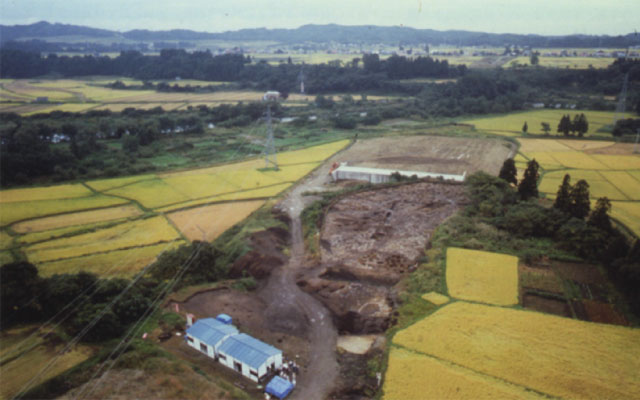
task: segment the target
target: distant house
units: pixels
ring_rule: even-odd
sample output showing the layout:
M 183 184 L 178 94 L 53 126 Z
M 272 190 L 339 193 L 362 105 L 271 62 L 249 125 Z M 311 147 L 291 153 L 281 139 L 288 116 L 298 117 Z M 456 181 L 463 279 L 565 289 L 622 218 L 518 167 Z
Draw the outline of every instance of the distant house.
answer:
M 36 97 L 35 103 L 48 103 L 49 101 L 48 97 L 47 96 L 43 96 L 41 97 Z
M 198 320 L 186 330 L 185 339 L 188 345 L 206 354 L 210 357 L 231 369 L 256 382 L 260 382 L 265 376 L 282 368 L 283 360 L 282 351 L 248 335 L 238 331 L 236 327 L 231 324 L 231 317 L 225 314 L 221 314 L 216 318 L 207 318 Z

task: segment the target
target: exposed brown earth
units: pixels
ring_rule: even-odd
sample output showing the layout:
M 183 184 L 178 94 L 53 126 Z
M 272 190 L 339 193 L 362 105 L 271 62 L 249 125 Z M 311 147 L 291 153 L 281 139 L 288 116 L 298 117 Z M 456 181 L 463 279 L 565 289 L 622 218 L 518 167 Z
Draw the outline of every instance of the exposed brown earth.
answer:
M 414 270 L 428 243 L 434 229 L 448 217 L 457 211 L 464 200 L 463 187 L 459 184 L 420 182 L 386 189 L 367 191 L 351 195 L 339 200 L 330 207 L 325 217 L 321 234 L 321 267 L 317 273 L 317 277 L 301 279 L 298 283 L 306 292 L 313 293 L 332 313 L 339 331 L 355 334 L 383 333 L 390 325 L 396 304 L 394 286 L 401 278 Z

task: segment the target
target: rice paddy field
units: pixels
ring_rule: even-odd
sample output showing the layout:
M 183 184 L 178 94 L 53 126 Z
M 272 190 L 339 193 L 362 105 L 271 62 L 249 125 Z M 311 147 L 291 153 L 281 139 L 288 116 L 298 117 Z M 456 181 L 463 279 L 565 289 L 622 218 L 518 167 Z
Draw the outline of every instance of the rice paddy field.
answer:
M 3 332 L 0 338 L 3 344 L 0 355 L 0 375 L 2 384 L 0 386 L 0 397 L 4 399 L 11 399 L 27 387 L 32 387 L 56 376 L 90 357 L 94 351 L 89 347 L 82 345 L 76 345 L 70 351 L 62 353 L 63 345 L 53 345 L 45 343 L 41 337 L 35 335 L 25 341 L 24 337 L 37 328 L 36 326 L 26 326 Z M 39 376 L 37 376 L 54 357 L 60 358 Z
M 349 141 L 344 140 L 278 154 L 279 170 L 264 169 L 264 160 L 252 160 L 162 174 L 150 174 L 44 187 L 17 189 L 0 191 L 0 261 L 7 262 L 23 257 L 35 264 L 44 277 L 58 273 L 86 271 L 109 277 L 129 277 L 141 270 L 163 252 L 177 247 L 191 240 L 212 240 L 262 206 L 266 200 L 281 193 L 318 166 L 327 158 L 348 145 Z
M 541 128 L 541 123 L 545 122 L 549 123 L 551 129 L 550 133 L 555 135 L 557 126 L 562 116 L 568 114 L 572 117 L 576 114 L 584 113 L 589 123 L 589 130 L 585 136 L 593 136 L 597 134 L 609 136 L 609 133 L 599 132 L 605 127 L 611 127 L 615 112 L 601 111 L 569 110 L 559 109 L 545 109 L 516 113 L 512 113 L 498 116 L 478 118 L 462 121 L 464 123 L 474 125 L 477 130 L 483 131 L 494 134 L 513 137 L 522 135 L 522 128 L 524 123 L 527 122 L 529 134 L 540 135 L 545 135 Z M 631 118 L 632 114 L 628 112 L 624 118 Z
M 446 280 L 449 294 L 455 298 L 498 305 L 514 305 L 518 303 L 518 258 L 513 256 L 495 253 L 457 248 L 448 248 L 446 255 Z
M 127 108 L 132 108 L 146 110 L 160 106 L 166 111 L 185 109 L 190 106 L 204 105 L 214 107 L 224 104 L 236 104 L 240 102 L 260 101 L 263 95 L 262 91 L 228 90 L 206 93 L 170 93 L 147 90 L 119 90 L 104 86 L 117 80 L 129 85 L 141 85 L 141 81 L 119 77 L 87 77 L 89 78 L 52 80 L 7 79 L 0 81 L 0 112 L 14 112 L 25 116 L 56 111 L 73 112 L 86 112 L 92 110 L 109 110 L 113 112 L 120 112 Z M 291 93 L 282 105 L 297 106 L 306 104 L 315 100 L 315 96 L 295 93 Z M 187 86 L 218 86 L 225 82 L 211 82 L 192 80 L 182 80 L 178 81 L 152 81 L 156 83 L 164 82 L 170 85 Z M 388 96 L 372 96 L 367 96 L 368 100 L 375 101 L 392 98 Z M 333 94 L 334 100 L 341 101 L 342 94 Z M 47 102 L 35 102 L 39 98 L 47 98 Z
M 521 144 L 519 157 L 526 159 L 536 159 L 542 168 L 542 178 L 539 184 L 539 191 L 553 199 L 565 175 L 569 174 L 574 185 L 580 179 L 586 180 L 589 185 L 590 195 L 593 201 L 601 197 L 606 197 L 613 201 L 611 215 L 640 237 L 640 155 L 633 153 L 633 144 L 624 144 L 604 141 L 541 139 L 523 139 L 518 139 Z M 518 168 L 527 168 L 522 163 Z
M 556 68 L 580 69 L 597 68 L 606 68 L 614 62 L 617 58 L 605 57 L 551 57 L 539 56 L 539 65 L 543 67 Z M 510 67 L 516 65 L 530 65 L 530 57 L 517 57 L 517 58 L 505 64 L 505 67 Z
M 385 399 L 423 398 L 422 393 L 433 393 L 433 398 L 507 398 L 548 397 L 594 399 L 602 398 L 633 399 L 640 397 L 640 330 L 617 326 L 587 322 L 534 312 L 458 301 L 446 305 L 417 323 L 397 333 L 394 338 L 383 390 Z

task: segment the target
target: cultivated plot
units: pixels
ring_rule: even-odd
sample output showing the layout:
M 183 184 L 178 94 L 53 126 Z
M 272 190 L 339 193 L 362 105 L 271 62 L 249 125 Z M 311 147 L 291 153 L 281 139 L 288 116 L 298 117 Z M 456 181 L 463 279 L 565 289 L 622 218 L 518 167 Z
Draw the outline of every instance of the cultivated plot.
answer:
M 640 379 L 640 330 L 611 325 L 586 322 L 533 312 L 461 302 L 456 302 L 445 306 L 416 324 L 397 333 L 393 340 L 394 345 L 461 367 L 467 376 L 483 375 L 499 379 L 529 390 L 556 397 L 567 398 L 606 398 L 631 399 L 640 397 L 640 387 L 636 384 Z M 447 386 L 453 391 L 459 381 L 433 380 L 432 384 Z M 386 379 L 385 394 L 390 381 Z
M 518 258 L 513 256 L 487 252 L 457 248 L 448 248 L 446 258 L 446 280 L 449 294 L 455 298 L 499 305 L 514 305 L 518 303 Z
M 265 203 L 261 200 L 256 201 L 236 202 L 225 203 L 193 208 L 186 210 L 174 212 L 167 215 L 168 217 L 189 240 L 212 241 L 214 240 L 225 231 L 237 223 L 243 220 Z
M 569 114 L 572 119 L 574 115 L 584 113 L 589 123 L 589 130 L 586 136 L 592 136 L 595 134 L 604 134 L 608 135 L 608 133 L 599 132 L 606 126 L 612 126 L 613 120 L 615 116 L 615 112 L 599 111 L 571 110 L 556 109 L 539 110 L 522 112 L 490 117 L 479 118 L 461 121 L 465 123 L 473 125 L 479 130 L 499 135 L 514 136 L 520 136 L 522 133 L 522 128 L 525 122 L 528 124 L 528 134 L 544 135 L 542 128 L 541 123 L 545 122 L 549 124 L 551 129 L 550 133 L 555 135 L 557 126 L 562 116 Z M 624 118 L 631 118 L 633 113 L 626 113 Z

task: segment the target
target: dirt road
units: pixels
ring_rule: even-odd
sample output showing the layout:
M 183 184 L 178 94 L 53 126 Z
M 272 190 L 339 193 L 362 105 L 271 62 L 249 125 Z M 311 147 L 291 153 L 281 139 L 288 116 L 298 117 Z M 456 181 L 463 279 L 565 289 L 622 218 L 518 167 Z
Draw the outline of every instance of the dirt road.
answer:
M 291 221 L 291 255 L 287 264 L 273 271 L 266 286 L 262 288 L 259 294 L 269 306 L 264 310 L 271 329 L 291 333 L 305 334 L 309 341 L 309 363 L 299 376 L 296 389 L 292 394 L 292 399 L 326 399 L 338 377 L 338 366 L 335 355 L 337 332 L 328 310 L 317 300 L 301 290 L 296 284 L 296 276 L 304 265 L 304 246 L 300 215 L 309 199 L 303 198 L 302 193 L 319 189 L 328 177 L 329 161 L 293 189 L 278 207 L 289 214 Z

